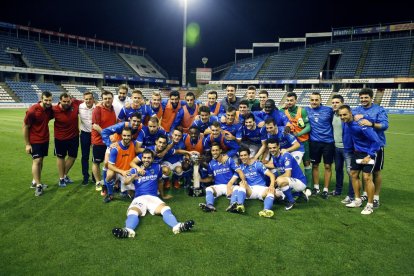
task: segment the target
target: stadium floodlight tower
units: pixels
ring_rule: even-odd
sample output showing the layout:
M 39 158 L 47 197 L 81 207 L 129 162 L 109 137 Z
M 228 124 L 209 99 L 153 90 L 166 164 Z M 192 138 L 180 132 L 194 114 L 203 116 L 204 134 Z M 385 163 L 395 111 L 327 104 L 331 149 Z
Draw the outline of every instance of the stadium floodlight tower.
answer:
M 188 0 L 182 0 L 182 1 L 184 8 L 184 15 L 183 24 L 183 44 L 182 63 L 182 86 L 185 87 L 186 85 L 186 36 L 187 18 L 187 4 Z

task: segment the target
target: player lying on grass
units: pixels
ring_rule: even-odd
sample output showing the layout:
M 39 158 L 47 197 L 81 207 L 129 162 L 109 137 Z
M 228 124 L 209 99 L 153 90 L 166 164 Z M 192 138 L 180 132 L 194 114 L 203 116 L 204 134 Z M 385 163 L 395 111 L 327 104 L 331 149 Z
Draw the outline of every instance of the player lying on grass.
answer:
M 124 228 L 114 228 L 112 231 L 113 235 L 118 238 L 126 238 L 135 236 L 135 230 L 139 223 L 139 216 L 144 217 L 147 211 L 152 215 L 161 215 L 165 223 L 172 228 L 173 233 L 176 234 L 190 230 L 194 225 L 194 220 L 188 220 L 180 224 L 172 213 L 170 207 L 158 197 L 158 186 L 162 175 L 161 166 L 152 162 L 154 158 L 154 153 L 146 148 L 142 154 L 141 174 L 138 174 L 136 169 L 131 169 L 130 174 L 125 180 L 125 184 L 129 185 L 133 184 L 135 187 L 135 197 L 127 211 L 127 217 Z

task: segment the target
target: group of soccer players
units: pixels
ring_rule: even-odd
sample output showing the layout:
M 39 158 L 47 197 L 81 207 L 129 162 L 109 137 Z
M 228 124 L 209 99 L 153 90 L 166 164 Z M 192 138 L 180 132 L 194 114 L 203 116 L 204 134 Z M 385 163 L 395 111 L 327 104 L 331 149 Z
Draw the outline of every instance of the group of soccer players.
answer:
M 112 202 L 116 190 L 120 190 L 120 196 L 133 199 L 128 209 L 125 227 L 112 229 L 114 236 L 121 238 L 134 237 L 140 216 L 144 216 L 147 210 L 152 214 L 162 215 L 164 221 L 176 233 L 190 230 L 195 222 L 191 220 L 179 223 L 163 200 L 170 197 L 164 190 L 191 185 L 193 175 L 201 175 L 200 183 L 205 190 L 206 202 L 199 205 L 204 212 L 215 212 L 214 199 L 224 194 L 230 201 L 226 211 L 234 213 L 245 213 L 245 199 L 258 199 L 263 201 L 263 208 L 258 215 L 262 217 L 272 218 L 274 200 L 284 201 L 286 210 L 292 209 L 299 198 L 308 201 L 310 195 L 320 195 L 326 199 L 331 195 L 338 196 L 342 193 L 345 163 L 347 172 L 350 177 L 348 194 L 342 202 L 348 207 L 360 207 L 363 201 L 368 201 L 361 214 L 371 214 L 374 208 L 379 206 L 379 194 L 382 180 L 380 173 L 383 167 L 385 139 L 384 131 L 388 128 L 388 118 L 384 109 L 373 103 L 373 90 L 363 88 L 360 93 L 361 106 L 352 111 L 339 94 L 332 97 L 332 108 L 321 105 L 321 95 L 315 91 L 310 97 L 310 107 L 302 108 L 296 105 L 298 95 L 289 91 L 284 106 L 278 108 L 265 89 L 258 92 L 258 99 L 255 86 L 249 86 L 244 97 L 237 96 L 236 85 L 226 86 L 226 96 L 219 102 L 215 91 L 208 92 L 208 101 L 200 104 L 192 92 L 187 92 L 184 100 L 180 100 L 180 94 L 173 90 L 167 99 L 162 99 L 160 92 L 154 92 L 146 103 L 140 90 L 133 90 L 129 98 L 127 85 L 120 85 L 117 96 L 104 90 L 101 102 L 95 103 L 93 93 L 85 92 L 83 101 L 75 100 L 66 93 L 61 94 L 57 105 L 52 105 L 52 94 L 43 91 L 41 101 L 28 109 L 23 127 L 27 153 L 32 154 L 32 186 L 36 196 L 41 195 L 46 187 L 41 181 L 43 158 L 48 155 L 49 137 L 48 121 L 54 119 L 55 149 L 59 178 L 58 185 L 62 188 L 73 182 L 68 174 L 77 156 L 79 142 L 81 146 L 83 185 L 89 185 L 89 154 L 92 146 L 92 178 L 97 190 L 105 196 L 104 203 Z M 335 190 L 330 192 L 331 166 L 335 161 L 336 183 Z M 324 166 L 324 187 L 322 191 L 319 186 L 319 165 L 323 158 Z M 194 172 L 192 164 L 194 157 L 201 162 L 199 171 Z M 303 161 L 304 171 L 300 166 Z

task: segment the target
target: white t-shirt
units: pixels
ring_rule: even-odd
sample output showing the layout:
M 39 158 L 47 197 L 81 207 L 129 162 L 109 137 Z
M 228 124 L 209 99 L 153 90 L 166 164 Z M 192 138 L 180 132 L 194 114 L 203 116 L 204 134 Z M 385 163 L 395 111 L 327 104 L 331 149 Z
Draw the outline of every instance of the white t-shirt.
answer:
M 91 108 L 87 108 L 86 103 L 81 103 L 79 107 L 80 128 L 81 131 L 87 132 L 91 132 L 92 128 L 92 112 L 95 107 L 95 103 Z
M 131 103 L 130 97 L 128 97 L 128 95 L 124 101 L 120 101 L 118 97 L 118 95 L 114 95 L 113 106 L 114 110 L 116 114 L 117 119 L 121 110 L 125 105 L 125 103 Z

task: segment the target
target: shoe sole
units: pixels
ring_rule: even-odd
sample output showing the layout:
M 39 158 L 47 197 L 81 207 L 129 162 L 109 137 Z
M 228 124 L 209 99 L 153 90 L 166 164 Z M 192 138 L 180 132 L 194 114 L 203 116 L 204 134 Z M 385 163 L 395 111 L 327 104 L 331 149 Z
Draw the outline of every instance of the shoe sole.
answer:
M 128 232 L 128 231 L 122 228 L 115 228 L 112 230 L 112 234 L 117 238 L 128 238 L 129 233 Z
M 259 216 L 262 217 L 266 218 L 270 218 L 274 216 L 274 212 L 270 210 L 266 211 L 263 211 L 259 212 Z
M 199 207 L 205 212 L 212 212 L 216 211 L 216 210 L 209 207 L 205 204 L 201 203 L 200 203 Z

